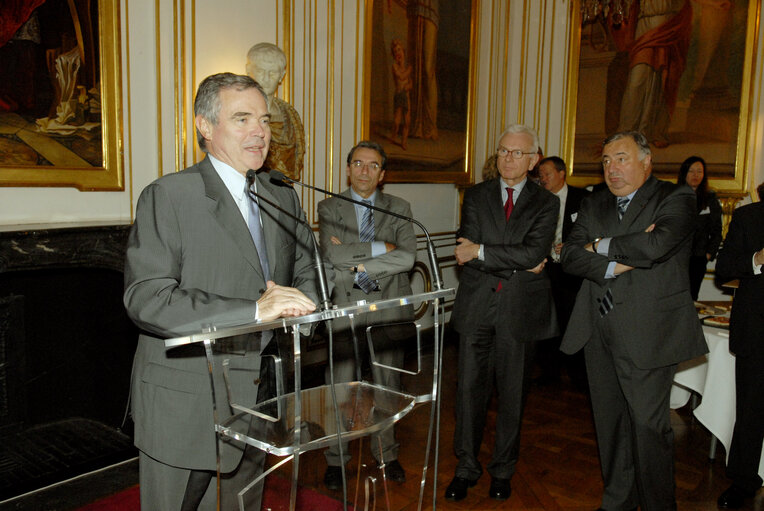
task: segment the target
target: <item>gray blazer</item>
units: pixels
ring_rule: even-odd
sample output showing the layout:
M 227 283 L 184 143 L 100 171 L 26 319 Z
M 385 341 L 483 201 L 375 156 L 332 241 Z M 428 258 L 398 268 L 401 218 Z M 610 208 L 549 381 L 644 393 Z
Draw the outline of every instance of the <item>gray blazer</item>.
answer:
M 610 287 L 615 307 L 625 309 L 628 313 L 617 315 L 622 319 L 613 342 L 624 345 L 635 365 L 642 369 L 658 368 L 696 357 L 708 351 L 689 289 L 688 265 L 696 212 L 695 196 L 690 188 L 658 180 L 652 175 L 636 192 L 622 220 L 618 220 L 615 197 L 607 188 L 594 193 L 583 200 L 573 229 L 562 250 L 561 259 L 564 271 L 584 278 L 573 312 L 561 345 L 562 352 L 572 354 L 584 347 L 593 334 L 593 326 L 600 320 L 599 301 Z M 612 237 L 607 257 L 587 251 L 582 247 L 599 237 Z M 636 268 L 613 279 L 605 279 L 606 268 L 610 259 Z M 644 232 L 652 224 L 656 224 L 653 232 Z
M 265 289 L 265 283 L 256 250 L 245 221 L 227 189 L 206 157 L 202 162 L 181 172 L 165 176 L 146 187 L 140 196 L 126 254 L 124 304 L 131 319 L 142 329 L 135 357 L 132 381 L 132 411 L 135 424 L 135 444 L 142 451 L 163 463 L 188 469 L 215 470 L 215 444 L 210 387 L 205 358 L 199 345 L 165 350 L 163 339 L 201 330 L 204 324 L 229 324 L 250 322 L 254 319 L 255 303 Z M 277 284 L 296 287 L 317 303 L 315 279 L 308 229 L 261 202 L 262 219 L 272 277 Z M 233 364 L 249 370 L 241 381 L 234 382 L 234 393 L 256 396 L 260 345 L 258 338 L 248 339 L 246 355 L 234 357 Z M 305 216 L 292 188 L 276 185 L 258 175 L 258 191 L 295 215 Z M 224 444 L 222 471 L 228 472 L 237 466 L 242 450 L 237 446 Z M 227 407 L 221 406 L 223 419 L 228 415 Z
M 335 268 L 335 286 L 332 296 L 333 303 L 340 305 L 371 299 L 362 290 L 353 288 L 355 275 L 349 269 L 362 263 L 371 279 L 378 280 L 382 299 L 408 295 L 412 294 L 409 275 L 416 258 L 416 238 L 412 223 L 374 210 L 375 240 L 393 243 L 397 249 L 376 257 L 371 257 L 371 243 L 359 241 L 359 228 L 354 204 L 331 196 L 318 204 L 320 244 L 323 255 Z M 409 306 L 384 310 L 364 315 L 358 318 L 360 324 L 413 320 L 413 308 Z M 412 216 L 410 205 L 403 199 L 383 193 L 379 189 L 374 205 L 408 217 Z M 332 235 L 340 240 L 342 245 L 336 245 L 331 242 Z M 349 187 L 341 195 L 351 198 Z M 343 326 L 341 321 L 337 327 Z
M 464 265 L 451 317 L 451 326 L 460 333 L 469 333 L 480 323 L 485 321 L 486 306 L 501 281 L 498 313 L 493 319 L 497 327 L 508 329 L 517 341 L 530 341 L 550 338 L 558 335 L 558 326 L 551 291 L 551 284 L 545 270 L 538 275 L 525 270 L 536 266 L 548 255 L 553 243 L 559 210 L 559 198 L 528 179 L 517 199 L 510 220 L 506 221 L 502 204 L 499 177 L 476 185 L 467 190 L 464 195 L 461 224 L 458 235 L 478 244 L 484 244 L 485 261 L 475 259 Z

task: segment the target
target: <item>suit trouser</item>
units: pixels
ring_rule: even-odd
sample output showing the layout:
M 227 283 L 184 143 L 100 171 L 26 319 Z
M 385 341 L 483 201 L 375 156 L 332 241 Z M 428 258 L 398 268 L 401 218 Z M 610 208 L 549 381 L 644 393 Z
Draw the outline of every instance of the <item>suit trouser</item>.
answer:
M 602 508 L 614 511 L 632 509 L 640 504 L 642 511 L 666 511 L 676 509 L 675 497 L 673 432 L 670 421 L 669 397 L 676 365 L 652 369 L 640 369 L 634 365 L 623 343 L 611 342 L 617 335 L 616 315 L 620 312 L 617 307 L 596 323 L 592 337 L 585 347 L 585 356 L 604 485 Z
M 139 476 L 141 508 L 157 511 L 217 510 L 217 482 L 215 470 L 193 470 L 166 464 L 139 450 Z M 263 472 L 266 456 L 266 452 L 246 444 L 240 463 L 231 473 L 221 474 L 220 483 L 220 511 L 237 511 L 241 509 L 237 494 Z M 276 396 L 275 367 L 272 358 L 260 358 L 259 382 L 261 379 L 264 383 L 251 388 L 257 392 L 256 402 L 261 402 Z M 264 483 L 260 482 L 248 490 L 242 497 L 245 511 L 260 510 Z M 277 351 L 276 344 L 271 341 L 262 353 L 272 353 Z M 252 373 L 243 372 L 238 377 L 248 381 Z M 215 438 L 215 432 L 211 431 L 210 442 Z M 236 388 L 245 388 L 239 383 Z
M 757 491 L 762 485 L 762 479 L 758 474 L 764 436 L 764 400 L 761 395 L 764 391 L 764 368 L 761 357 L 741 357 L 737 356 L 735 364 L 736 386 L 736 420 L 729 455 L 727 470 L 727 475 L 737 486 L 753 492 Z
M 510 479 L 515 471 L 519 450 L 519 434 L 531 366 L 533 361 L 534 343 L 517 341 L 506 328 L 498 329 L 491 324 L 477 325 L 474 332 L 460 334 L 457 395 L 456 400 L 456 424 L 454 438 L 454 448 L 458 461 L 454 475 L 471 480 L 476 480 L 482 475 L 482 468 L 478 459 L 484 431 L 488 406 L 495 385 L 497 396 L 497 412 L 495 442 L 492 459 L 486 469 L 493 478 Z M 494 318 L 496 313 L 494 304 L 489 306 L 489 313 L 486 317 Z
M 349 332 L 343 332 L 338 335 L 334 350 L 334 383 L 356 381 L 356 364 Z M 385 334 L 385 328 L 377 329 L 374 343 L 376 360 L 382 364 L 393 367 L 403 367 L 405 349 L 402 343 L 394 347 L 395 341 Z M 396 460 L 398 456 L 399 445 L 396 441 L 394 427 L 390 427 L 370 435 L 370 450 L 375 460 L 380 463 Z M 388 370 L 372 365 L 370 369 L 374 383 L 388 387 L 395 390 L 401 390 L 401 381 L 400 372 Z M 348 448 L 348 443 L 344 442 L 342 447 L 343 457 L 340 458 L 338 445 L 334 442 L 324 453 L 328 466 L 339 466 L 348 462 L 351 458 Z M 359 345 L 362 361 L 368 352 L 365 329 L 357 327 Z M 327 364 L 325 372 L 325 380 L 328 385 L 330 381 L 330 368 Z M 377 346 L 384 348 L 378 351 Z

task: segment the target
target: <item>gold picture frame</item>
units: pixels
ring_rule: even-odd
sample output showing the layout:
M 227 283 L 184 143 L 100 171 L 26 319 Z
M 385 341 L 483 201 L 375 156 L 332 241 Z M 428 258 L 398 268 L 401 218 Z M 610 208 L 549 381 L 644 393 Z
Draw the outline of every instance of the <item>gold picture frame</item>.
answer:
M 636 65 L 657 56 L 647 57 L 638 51 L 655 44 L 675 44 L 681 34 L 688 38 L 682 47 L 666 45 L 660 49 L 680 55 L 679 59 L 663 61 L 661 93 L 665 94 L 663 107 L 668 113 L 668 123 L 664 133 L 646 133 L 651 142 L 655 174 L 661 178 L 676 179 L 681 163 L 692 154 L 705 157 L 711 187 L 725 195 L 739 195 L 748 192 L 747 145 L 753 100 L 753 71 L 761 4 L 756 0 L 743 0 L 726 4 L 729 8 L 699 6 L 687 0 L 671 18 L 664 17 L 662 24 L 654 26 L 650 35 L 636 33 L 640 2 L 634 0 L 631 12 L 611 13 L 608 19 L 582 24 L 581 0 L 573 0 L 566 113 L 567 123 L 563 151 L 570 168 L 571 184 L 588 185 L 602 180 L 597 148 L 608 134 L 625 129 L 635 129 L 629 122 L 638 114 L 647 117 L 647 110 L 656 107 L 647 103 L 629 103 L 625 91 L 638 82 L 630 74 Z M 673 84 L 668 77 L 673 62 L 681 62 L 681 71 L 675 68 Z M 623 15 L 623 22 L 618 24 L 612 17 Z M 652 130 L 661 122 L 645 124 Z M 655 43 L 647 41 L 652 37 L 663 41 Z M 661 118 L 659 112 L 651 118 Z
M 80 64 L 75 78 L 79 72 L 95 85 L 89 91 L 86 85 L 78 85 L 73 95 L 67 84 L 60 81 L 47 87 L 55 89 L 56 102 L 65 94 L 70 98 L 65 108 L 55 110 L 51 105 L 48 117 L 36 119 L 13 112 L 0 112 L 0 141 L 12 148 L 6 151 L 0 150 L 0 186 L 35 187 L 74 187 L 82 191 L 124 191 L 122 132 L 122 113 L 120 29 L 119 0 L 97 0 L 97 12 L 92 12 L 90 2 L 74 0 L 43 3 L 46 8 L 60 9 L 59 14 L 71 15 L 74 38 L 70 35 L 66 36 L 74 48 L 68 53 L 79 52 Z M 52 82 L 58 76 L 54 70 L 73 65 L 60 59 L 62 52 L 46 53 L 49 74 L 45 77 Z M 98 145 L 99 117 L 96 108 L 100 108 L 100 159 Z M 26 157 L 21 160 L 17 149 L 22 149 Z M 44 30 L 43 23 L 37 23 L 36 31 Z M 55 123 L 68 117 L 68 122 Z M 89 133 L 82 132 L 87 128 L 91 128 Z M 69 122 L 73 127 L 67 130 Z
M 476 60 L 477 44 L 476 40 L 479 0 L 454 0 L 449 2 L 434 0 L 366 0 L 362 137 L 380 143 L 388 155 L 385 182 L 414 183 L 449 183 L 463 185 L 472 183 L 472 170 L 469 164 L 473 146 Z

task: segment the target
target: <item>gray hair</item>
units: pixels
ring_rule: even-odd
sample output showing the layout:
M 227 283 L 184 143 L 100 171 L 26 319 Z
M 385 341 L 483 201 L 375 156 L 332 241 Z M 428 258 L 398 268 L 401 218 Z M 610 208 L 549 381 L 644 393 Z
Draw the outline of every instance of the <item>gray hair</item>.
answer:
M 646 157 L 651 155 L 651 151 L 648 140 L 646 138 L 640 131 L 622 131 L 611 135 L 604 140 L 602 144 L 603 149 L 607 145 L 618 140 L 625 138 L 631 138 L 636 144 L 640 153 L 639 161 L 643 161 Z
M 384 171 L 386 164 L 387 156 L 383 148 L 379 143 L 372 141 L 366 140 L 362 140 L 355 145 L 348 153 L 347 158 L 347 165 L 351 165 L 352 157 L 355 151 L 360 148 L 366 148 L 374 150 L 380 154 L 382 161 L 381 167 Z
M 510 124 L 499 137 L 499 140 L 508 134 L 513 134 L 518 133 L 527 135 L 532 138 L 533 143 L 532 152 L 538 152 L 540 148 L 539 138 L 537 133 L 534 129 L 524 125 L 520 124 Z
M 194 110 L 195 116 L 200 116 L 209 122 L 213 125 L 217 125 L 221 106 L 220 95 L 220 91 L 225 89 L 232 88 L 238 91 L 254 88 L 260 92 L 267 101 L 267 98 L 263 89 L 255 80 L 248 76 L 226 72 L 212 75 L 207 77 L 199 84 L 194 103 Z M 196 131 L 198 144 L 202 151 L 207 152 L 206 141 L 197 127 Z
M 262 42 L 251 47 L 248 51 L 247 55 L 246 72 L 251 75 L 253 74 L 251 71 L 251 67 L 258 58 L 258 57 L 275 60 L 283 70 L 285 69 L 287 63 L 285 54 L 279 47 L 274 44 L 266 42 Z

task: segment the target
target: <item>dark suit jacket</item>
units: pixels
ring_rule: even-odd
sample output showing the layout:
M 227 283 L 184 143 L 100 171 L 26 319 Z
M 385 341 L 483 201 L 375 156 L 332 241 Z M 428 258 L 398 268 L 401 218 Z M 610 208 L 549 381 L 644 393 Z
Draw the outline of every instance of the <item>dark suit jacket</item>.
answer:
M 715 258 L 722 240 L 722 209 L 714 191 L 709 191 L 706 199 L 707 207 L 702 211 L 698 211 L 695 221 L 695 229 L 692 246 L 692 255 L 705 258 L 707 254 L 711 254 L 711 261 Z
M 529 180 L 517 198 L 510 220 L 506 221 L 502 205 L 500 177 L 473 186 L 464 193 L 461 222 L 458 235 L 478 244 L 484 244 L 484 261 L 475 259 L 464 265 L 451 317 L 451 325 L 457 332 L 466 333 L 472 331 L 481 322 L 485 323 L 486 307 L 501 280 L 498 314 L 492 319 L 498 328 L 508 329 L 519 342 L 551 338 L 559 333 L 549 279 L 544 271 L 537 275 L 524 270 L 537 266 L 548 254 L 553 241 L 559 210 L 559 200 L 555 195 Z
M 618 221 L 615 196 L 606 189 L 593 193 L 583 201 L 574 228 L 562 250 L 562 263 L 565 271 L 584 278 L 572 315 L 561 345 L 561 350 L 571 355 L 581 349 L 592 336 L 595 324 L 600 321 L 598 301 L 610 286 L 616 308 L 627 311 L 618 315 L 621 321 L 612 340 L 625 346 L 635 365 L 643 369 L 662 367 L 695 357 L 707 352 L 706 344 L 689 289 L 688 265 L 695 213 L 695 197 L 691 189 L 658 180 L 651 176 L 635 194 L 622 221 Z M 583 247 L 598 237 L 612 237 L 607 257 L 587 251 Z M 636 268 L 613 279 L 604 279 L 609 261 L 617 261 Z M 652 232 L 644 232 L 652 224 L 656 225 Z
M 764 247 L 764 201 L 737 208 L 733 215 L 727 236 L 720 251 L 716 265 L 717 278 L 721 283 L 734 279 L 739 279 L 739 286 L 734 296 L 730 328 L 730 350 L 740 357 L 757 357 L 764 360 L 764 274 L 754 275 L 752 267 L 752 258 L 754 253 Z
M 562 232 L 562 241 L 565 242 L 568 238 L 575 222 L 573 217 L 576 215 L 580 207 L 581 202 L 590 192 L 583 188 L 575 187 L 568 185 L 568 192 L 565 205 Z
M 126 253 L 124 304 L 131 319 L 142 329 L 134 361 L 132 385 L 132 410 L 135 423 L 135 444 L 139 449 L 163 463 L 190 469 L 215 470 L 216 460 L 210 386 L 205 357 L 197 345 L 167 351 L 163 339 L 201 331 L 203 324 L 247 323 L 254 320 L 255 302 L 266 288 L 257 253 L 246 223 L 229 192 L 207 158 L 183 171 L 162 177 L 145 188 L 139 199 Z M 278 284 L 299 288 L 317 303 L 315 279 L 308 230 L 266 204 L 261 202 L 261 213 L 272 278 Z M 258 175 L 258 191 L 298 217 L 304 214 L 291 187 L 281 187 Z M 259 339 L 253 338 L 247 349 L 247 356 L 233 357 L 233 365 L 257 374 L 260 368 Z M 241 449 L 226 442 L 223 453 L 223 472 L 233 470 L 240 459 Z M 234 382 L 234 392 L 257 392 L 251 376 L 246 383 Z M 226 417 L 228 407 L 220 405 L 221 420 Z
M 412 223 L 378 211 L 374 211 L 375 241 L 386 241 L 396 245 L 396 250 L 375 257 L 371 257 L 371 243 L 359 241 L 359 228 L 354 204 L 332 196 L 318 203 L 320 242 L 323 255 L 335 268 L 335 286 L 331 302 L 340 305 L 371 299 L 362 290 L 353 288 L 355 275 L 349 269 L 362 263 L 371 279 L 378 281 L 382 299 L 404 296 L 412 294 L 409 275 L 416 258 L 416 238 Z M 409 305 L 366 314 L 358 318 L 360 324 L 371 323 L 413 320 L 413 307 Z M 379 190 L 375 202 L 375 206 L 408 217 L 412 216 L 409 203 L 403 199 L 383 193 Z M 332 235 L 343 243 L 337 246 L 331 242 Z M 350 199 L 350 188 L 341 193 Z

